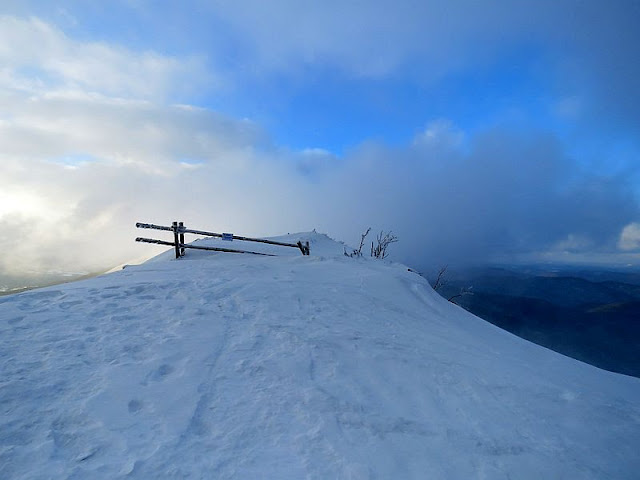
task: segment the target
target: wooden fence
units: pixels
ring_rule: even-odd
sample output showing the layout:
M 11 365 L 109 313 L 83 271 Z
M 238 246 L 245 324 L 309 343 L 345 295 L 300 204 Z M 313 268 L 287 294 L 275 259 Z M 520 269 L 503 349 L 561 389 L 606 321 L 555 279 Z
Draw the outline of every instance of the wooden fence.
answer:
M 215 237 L 230 241 L 237 240 L 260 243 L 279 246 L 297 248 L 301 251 L 302 255 L 310 255 L 310 249 L 308 241 L 303 244 L 300 240 L 295 244 L 262 239 L 239 236 L 228 233 L 217 233 L 185 228 L 183 222 L 172 222 L 172 226 L 166 226 L 136 222 L 136 228 L 170 231 L 173 233 L 173 242 L 147 238 L 137 237 L 135 241 L 140 242 L 171 246 L 175 248 L 175 257 L 179 258 L 184 255 L 186 249 L 192 249 L 214 251 L 230 253 L 240 253 L 267 256 L 277 256 L 273 254 L 217 247 L 201 246 L 185 244 L 184 236 L 186 233 L 211 237 Z

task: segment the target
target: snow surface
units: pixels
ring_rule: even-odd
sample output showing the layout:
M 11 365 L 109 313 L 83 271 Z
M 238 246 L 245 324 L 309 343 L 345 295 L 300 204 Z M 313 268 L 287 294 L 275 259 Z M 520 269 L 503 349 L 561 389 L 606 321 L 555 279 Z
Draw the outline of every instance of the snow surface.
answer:
M 346 258 L 341 244 L 317 233 L 282 236 L 284 241 L 311 240 L 311 257 L 304 257 L 295 249 L 248 245 L 252 248 L 282 253 L 280 258 L 192 251 L 176 262 L 168 252 L 145 264 L 89 280 L 0 298 L 0 479 L 310 478 L 382 479 L 637 479 L 640 475 L 640 380 L 591 367 L 523 340 L 485 322 L 440 298 L 422 278 L 401 265 L 364 258 Z M 247 248 L 247 244 L 204 240 L 199 243 Z

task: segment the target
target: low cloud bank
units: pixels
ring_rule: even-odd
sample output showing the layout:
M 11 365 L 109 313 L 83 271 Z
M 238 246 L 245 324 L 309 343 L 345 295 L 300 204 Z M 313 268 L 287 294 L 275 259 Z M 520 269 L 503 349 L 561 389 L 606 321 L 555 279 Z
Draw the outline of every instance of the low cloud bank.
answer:
M 415 265 L 488 260 L 495 256 L 567 251 L 583 254 L 639 250 L 634 225 L 640 214 L 632 186 L 633 172 L 604 178 L 581 170 L 551 133 L 539 132 L 518 133 L 496 128 L 470 137 L 445 121 L 432 123 L 409 144 L 395 149 L 378 143 L 363 144 L 340 159 L 320 149 L 295 152 L 271 145 L 266 134 L 253 124 L 224 118 L 203 110 L 124 103 L 120 105 L 42 99 L 37 122 L 15 120 L 0 126 L 0 133 L 9 143 L 0 168 L 5 185 L 0 213 L 0 248 L 7 253 L 0 262 L 3 271 L 31 269 L 88 270 L 106 268 L 153 251 L 148 245 L 134 244 L 136 220 L 163 223 L 180 219 L 190 226 L 253 235 L 270 235 L 316 228 L 353 244 L 369 225 L 375 230 L 392 229 L 402 240 L 394 246 L 395 257 Z M 49 108 L 59 111 L 63 101 L 67 117 L 46 129 L 40 128 Z M 36 147 L 47 139 L 58 142 L 60 155 L 50 158 Z M 27 149 L 22 138 L 29 138 L 34 146 Z M 19 123 L 23 136 L 13 135 Z

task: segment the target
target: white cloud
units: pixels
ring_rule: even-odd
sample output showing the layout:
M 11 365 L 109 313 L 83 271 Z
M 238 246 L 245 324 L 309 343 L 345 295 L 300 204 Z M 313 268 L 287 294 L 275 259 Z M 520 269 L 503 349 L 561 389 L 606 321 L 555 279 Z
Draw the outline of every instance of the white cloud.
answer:
M 98 95 L 91 95 L 75 92 L 71 94 L 46 94 L 39 97 L 17 98 L 7 104 L 5 112 L 7 119 L 0 124 L 0 135 L 3 145 L 2 155 L 11 157 L 28 156 L 53 160 L 81 155 L 119 163 L 134 163 L 150 169 L 162 170 L 171 167 L 178 158 L 204 159 L 220 161 L 222 151 L 227 152 L 232 146 L 241 147 L 259 144 L 263 136 L 259 128 L 249 121 L 235 121 L 202 109 L 189 109 L 179 106 L 163 106 L 145 101 L 114 99 Z
M 456 149 L 460 148 L 463 144 L 465 139 L 464 132 L 454 126 L 450 120 L 444 119 L 440 119 L 431 122 L 426 126 L 424 130 L 415 136 L 413 142 L 415 147 L 423 146 L 445 150 Z
M 562 240 L 552 246 L 551 251 L 556 252 L 581 252 L 588 251 L 594 247 L 593 242 L 591 239 L 584 235 L 578 235 L 571 233 Z
M 135 248 L 131 248 L 133 222 L 149 217 L 179 214 L 186 219 L 190 216 L 176 209 L 176 196 L 190 201 L 195 190 L 214 200 L 216 184 L 220 193 L 225 189 L 224 180 L 244 173 L 249 164 L 253 149 L 260 148 L 265 135 L 251 121 L 230 119 L 207 110 L 186 105 L 166 105 L 166 96 L 183 88 L 183 83 L 194 85 L 192 78 L 208 79 L 199 61 L 169 57 L 151 52 L 137 52 L 108 44 L 73 40 L 56 28 L 36 18 L 24 19 L 0 15 L 0 132 L 1 224 L 0 247 L 12 250 L 12 256 L 0 258 L 0 269 L 8 271 L 55 268 L 96 269 L 124 261 Z M 209 165 L 209 171 L 203 174 L 193 165 Z
M 96 42 L 81 42 L 70 38 L 57 28 L 34 17 L 26 19 L 4 15 L 0 19 L 0 63 L 3 67 L 0 71 L 0 87 L 40 95 L 43 90 L 69 92 L 91 92 L 128 98 L 160 98 L 184 88 L 183 83 L 194 89 L 198 82 L 216 83 L 205 67 L 201 58 L 176 58 L 149 51 L 135 52 L 122 47 Z
M 621 250 L 627 251 L 640 250 L 640 223 L 635 222 L 627 225 L 622 229 L 619 240 L 618 245 Z

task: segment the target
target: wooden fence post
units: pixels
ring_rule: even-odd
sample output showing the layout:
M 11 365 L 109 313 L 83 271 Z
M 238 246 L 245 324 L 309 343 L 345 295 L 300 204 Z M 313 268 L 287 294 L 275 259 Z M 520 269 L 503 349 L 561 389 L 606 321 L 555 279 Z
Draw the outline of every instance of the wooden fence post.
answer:
M 184 245 L 185 241 L 184 232 L 183 233 L 184 226 L 183 222 L 179 222 L 178 225 L 181 232 L 179 236 L 179 240 L 181 245 Z M 185 255 L 185 249 L 184 247 L 180 247 L 180 255 L 183 256 Z
M 180 258 L 180 252 L 178 228 L 178 223 L 179 222 L 175 221 L 172 224 L 172 229 L 174 234 L 174 238 L 175 252 L 176 259 Z

